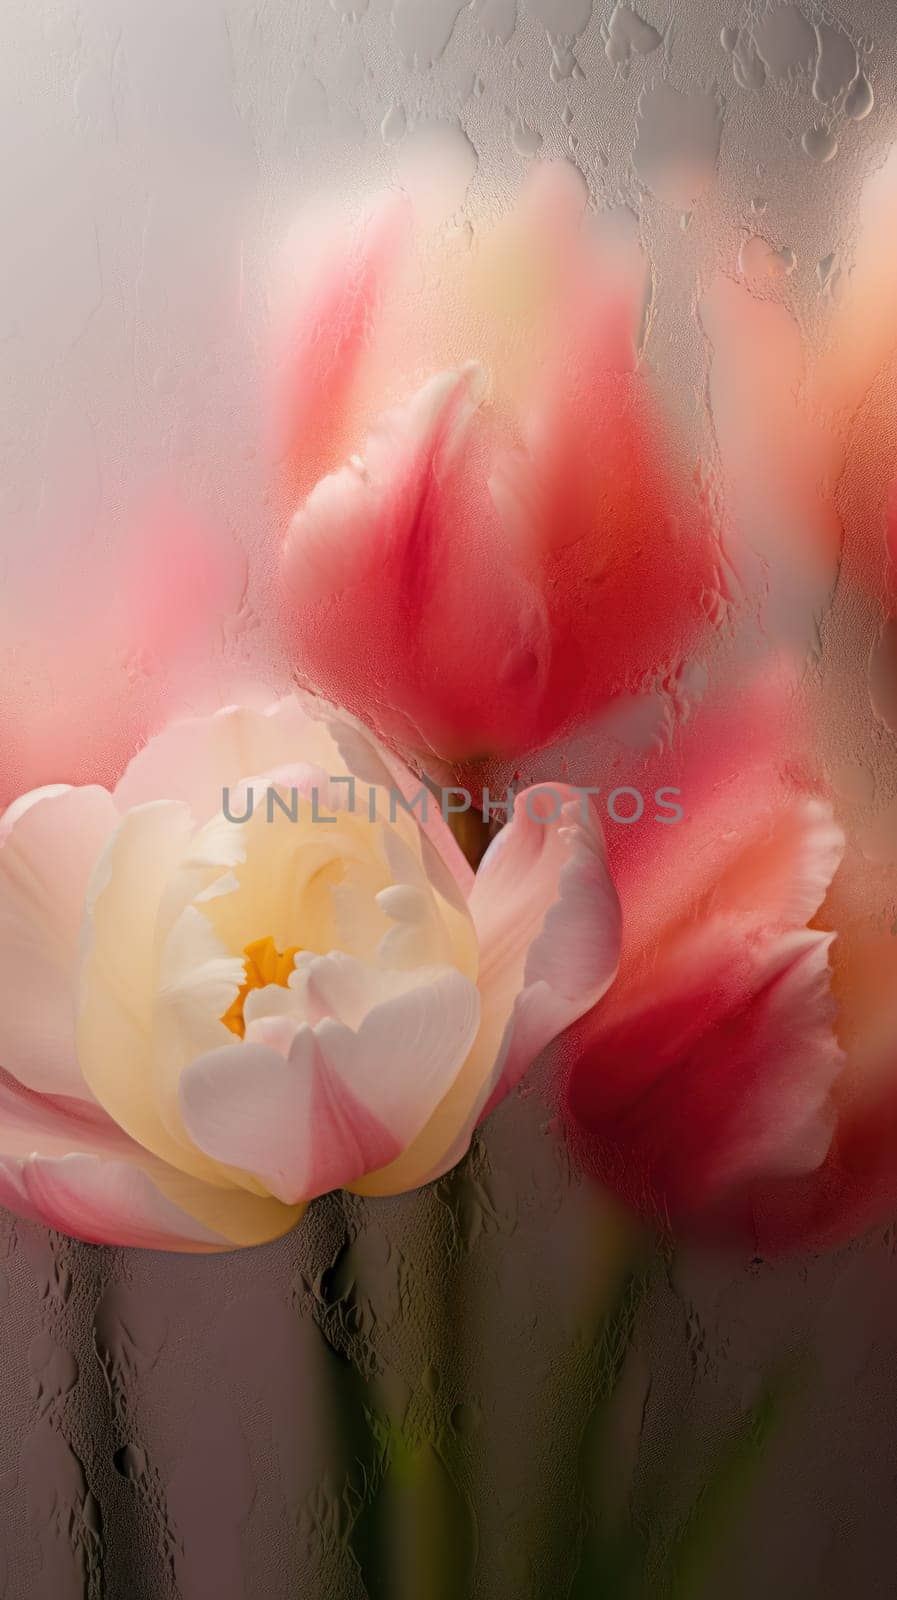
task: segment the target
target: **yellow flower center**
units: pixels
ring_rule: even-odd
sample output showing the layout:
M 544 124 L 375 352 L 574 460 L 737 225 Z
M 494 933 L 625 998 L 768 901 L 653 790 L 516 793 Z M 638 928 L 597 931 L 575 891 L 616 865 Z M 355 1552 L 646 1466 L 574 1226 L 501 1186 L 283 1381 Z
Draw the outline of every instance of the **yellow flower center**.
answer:
M 282 953 L 278 950 L 271 935 L 248 943 L 243 953 L 245 979 L 231 1005 L 220 1019 L 228 1029 L 241 1039 L 245 1037 L 244 1005 L 247 997 L 252 991 L 271 984 L 287 987 L 294 965 L 294 959 L 301 947 L 291 947 Z

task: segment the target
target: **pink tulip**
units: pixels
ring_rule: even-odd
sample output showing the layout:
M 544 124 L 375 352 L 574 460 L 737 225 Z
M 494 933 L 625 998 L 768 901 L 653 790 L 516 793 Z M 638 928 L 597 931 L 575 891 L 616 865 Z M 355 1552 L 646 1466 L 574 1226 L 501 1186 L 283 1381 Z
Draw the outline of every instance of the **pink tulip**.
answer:
M 310 1199 L 338 1186 L 373 1195 L 399 1192 L 438 1177 L 462 1156 L 484 1108 L 512 1087 L 540 1049 L 594 1003 L 613 978 L 619 948 L 619 910 L 596 813 L 569 789 L 557 788 L 549 821 L 533 797 L 521 796 L 512 819 L 473 875 L 433 800 L 421 801 L 418 783 L 357 724 L 293 697 L 263 712 L 241 706 L 167 726 L 137 754 L 114 789 L 55 785 L 23 795 L 0 821 L 0 1205 L 92 1241 L 204 1252 L 261 1242 L 291 1227 Z
M 572 1030 L 564 1045 L 567 1068 L 564 1105 L 572 1140 L 585 1166 L 655 1220 L 768 1248 L 812 1234 L 794 1226 L 801 1191 L 820 1182 L 834 1142 L 842 1138 L 841 1096 L 847 1059 L 840 1035 L 834 968 L 839 942 L 819 917 L 842 856 L 845 840 L 828 804 L 809 793 L 788 741 L 787 705 L 781 696 L 765 691 L 732 702 L 728 714 L 707 710 L 682 741 L 675 760 L 685 814 L 681 824 L 614 839 L 613 871 L 621 900 L 624 931 L 618 979 L 609 994 Z
M 718 555 L 701 495 L 689 481 L 639 354 L 648 284 L 645 262 L 619 216 L 595 219 L 570 168 L 540 166 L 514 212 L 470 245 L 463 234 L 439 243 L 416 236 L 410 208 L 397 199 L 382 205 L 357 239 L 336 227 L 319 248 L 319 269 L 310 271 L 281 357 L 280 445 L 294 502 L 283 558 L 290 647 L 300 679 L 369 721 L 384 738 L 420 758 L 460 763 L 533 751 L 686 658 L 720 599 Z

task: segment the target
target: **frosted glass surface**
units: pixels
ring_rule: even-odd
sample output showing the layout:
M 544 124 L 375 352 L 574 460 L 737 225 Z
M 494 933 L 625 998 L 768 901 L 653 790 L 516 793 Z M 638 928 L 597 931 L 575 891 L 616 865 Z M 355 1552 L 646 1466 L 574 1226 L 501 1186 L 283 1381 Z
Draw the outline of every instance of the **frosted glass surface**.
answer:
M 712 503 L 725 485 L 732 580 L 768 593 L 754 620 L 753 650 L 775 641 L 807 663 L 799 694 L 816 721 L 818 755 L 859 841 L 851 894 L 874 898 L 880 930 L 895 918 L 897 647 L 882 532 L 897 443 L 894 370 L 897 300 L 875 286 L 897 243 L 887 160 L 897 133 L 897 25 L 890 0 L 718 5 L 700 0 L 278 0 L 4 0 L 0 34 L 0 216 L 0 733 L 5 748 L 1 802 L 58 774 L 83 782 L 128 753 L 125 710 L 149 730 L 164 714 L 234 697 L 262 663 L 275 688 L 290 681 L 272 617 L 280 510 L 272 490 L 277 451 L 266 422 L 272 332 L 298 220 L 308 204 L 338 201 L 354 215 L 370 193 L 399 183 L 455 245 L 489 228 L 537 160 L 567 160 L 648 264 L 643 348 Z M 896 1304 L 893 1226 L 836 1249 L 751 1261 L 686 1243 L 642 1271 L 632 1224 L 582 1179 L 546 1106 L 538 1076 L 492 1118 L 460 1171 L 416 1195 L 375 1202 L 328 1195 L 298 1230 L 270 1246 L 203 1259 L 85 1246 L 2 1214 L 0 1286 L 0 1591 L 11 1600 L 207 1600 L 380 1600 L 531 1600 L 627 1594 L 827 1600 L 892 1593 Z M 197 574 L 216 550 L 214 592 L 185 615 L 145 583 L 146 550 L 166 527 L 175 589 L 186 521 Z M 770 1374 L 787 1374 L 783 1401 L 756 1468 L 720 1479 L 719 1459 L 753 1428 Z M 620 1527 L 637 1550 L 638 1586 L 622 1588 L 594 1527 Z M 712 1538 L 688 1537 L 709 1485 L 720 1497 Z M 700 671 L 743 671 L 720 630 Z M 164 665 L 147 644 L 166 618 Z M 807 489 L 828 475 L 838 495 Z M 863 317 L 854 288 L 879 310 Z

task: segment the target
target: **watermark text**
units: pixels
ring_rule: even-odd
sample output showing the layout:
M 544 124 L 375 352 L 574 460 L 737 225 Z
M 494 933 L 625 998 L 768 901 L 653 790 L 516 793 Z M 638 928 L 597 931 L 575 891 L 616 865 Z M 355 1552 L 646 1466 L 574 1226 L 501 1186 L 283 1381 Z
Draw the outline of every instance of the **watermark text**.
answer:
M 259 796 L 256 786 L 242 785 L 234 798 L 228 785 L 222 789 L 222 813 L 228 822 L 242 824 L 259 815 L 263 803 L 265 820 L 270 823 L 283 818 L 296 824 L 300 819 L 300 805 L 303 800 L 302 820 L 317 825 L 336 825 L 340 814 L 364 815 L 371 824 L 383 819 L 395 823 L 400 812 L 415 816 L 426 825 L 432 811 L 440 813 L 444 821 L 478 808 L 485 823 L 509 820 L 521 798 L 527 819 L 539 825 L 557 824 L 568 807 L 577 806 L 579 820 L 587 822 L 594 807 L 615 825 L 628 826 L 646 820 L 666 826 L 681 823 L 685 814 L 679 787 L 662 786 L 648 798 L 638 787 L 622 786 L 606 791 L 597 786 L 538 784 L 519 791 L 509 786 L 501 797 L 493 797 L 487 787 L 477 794 L 477 807 L 469 789 L 451 786 L 435 793 L 423 784 L 411 797 L 396 788 L 368 787 L 364 797 L 354 775 L 326 778 L 326 789 L 316 784 L 304 789 L 268 783 Z

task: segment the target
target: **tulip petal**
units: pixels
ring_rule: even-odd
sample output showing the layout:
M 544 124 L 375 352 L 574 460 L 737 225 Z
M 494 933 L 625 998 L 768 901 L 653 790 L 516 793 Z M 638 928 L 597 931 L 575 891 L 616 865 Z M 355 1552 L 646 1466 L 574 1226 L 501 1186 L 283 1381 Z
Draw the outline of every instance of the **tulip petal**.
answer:
M 601 827 L 591 802 L 562 784 L 547 790 L 548 808 L 533 789 L 517 796 L 512 820 L 491 845 L 479 867 L 469 903 L 482 948 L 479 981 L 483 1017 L 476 1043 L 450 1090 L 418 1138 L 389 1166 L 353 1186 L 359 1193 L 376 1194 L 403 1191 L 438 1177 L 464 1155 L 475 1125 L 517 1081 L 538 1053 L 561 1031 L 591 1008 L 612 983 L 620 953 L 620 907 L 607 864 Z
M 392 976 L 393 996 L 372 1008 L 355 1030 L 329 1016 L 312 1028 L 301 1024 L 285 1058 L 272 1047 L 248 1042 L 207 1053 L 183 1072 L 180 1091 L 185 1125 L 198 1146 L 214 1159 L 256 1175 L 279 1198 L 290 1204 L 347 1184 L 395 1157 L 425 1124 L 468 1055 L 480 1019 L 477 989 L 458 972 L 417 972 L 410 981 L 404 973 Z M 356 965 L 346 961 L 330 969 L 330 1001 L 344 971 Z M 350 977 L 348 1000 L 357 997 Z
M 479 410 L 485 382 L 480 368 L 472 365 L 432 377 L 406 404 L 385 414 L 370 434 L 362 454 L 317 484 L 295 515 L 284 550 L 283 578 L 292 606 L 291 625 L 299 663 L 306 679 L 335 701 L 374 724 L 380 735 L 402 746 L 451 759 L 533 742 L 534 707 L 539 707 L 551 656 L 544 600 L 513 560 L 486 489 L 489 426 Z M 491 683 L 490 696 L 483 697 L 483 681 Z
M 474 874 L 444 818 L 439 802 L 395 755 L 377 741 L 359 719 L 342 714 L 329 727 L 346 766 L 363 782 L 401 796 L 405 806 L 418 819 L 423 854 L 427 873 L 434 886 L 450 904 L 461 910 L 465 906 L 473 885 Z M 396 799 L 396 815 L 402 815 L 402 808 Z
M 837 908 L 838 936 L 832 948 L 832 983 L 838 1007 L 838 1034 L 848 1065 L 833 1087 L 832 1099 L 837 1119 L 835 1134 L 823 1166 L 800 1176 L 754 1184 L 750 1191 L 750 1230 L 758 1250 L 775 1253 L 800 1247 L 831 1248 L 893 1217 L 897 1204 L 897 1083 L 895 1077 L 897 1026 L 897 942 L 890 928 L 863 899 L 849 909 L 851 898 L 849 879 Z
M 89 1242 L 183 1251 L 213 1251 L 264 1242 L 293 1227 L 301 1212 L 233 1188 L 217 1187 L 188 1178 L 148 1155 L 97 1108 L 34 1096 L 3 1075 L 0 1079 L 0 1203 L 31 1219 Z
M 334 218 L 328 227 L 305 220 L 300 237 L 305 280 L 295 292 L 288 323 L 283 327 L 275 380 L 275 446 L 282 459 L 294 500 L 324 473 L 333 468 L 346 449 L 352 394 L 360 376 L 385 290 L 393 276 L 410 229 L 409 207 L 404 196 L 388 195 L 375 206 L 354 239 L 345 224 Z
M 575 1139 L 586 1165 L 657 1216 L 679 1218 L 721 1212 L 735 1191 L 757 1175 L 811 1170 L 824 1159 L 833 1127 L 830 1093 L 845 1061 L 834 1028 L 836 1013 L 828 964 L 831 936 L 802 926 L 818 907 L 843 852 L 843 838 L 826 807 L 810 801 L 796 804 L 729 843 L 729 862 L 716 868 L 712 882 L 644 945 L 627 951 L 614 990 L 573 1033 L 566 1099 Z
M 76 788 L 58 787 L 21 797 L 0 822 L 0 1064 L 32 1090 L 88 1100 L 93 1098 L 79 1071 L 75 1049 L 74 992 L 80 923 L 89 879 L 104 846 L 120 820 L 114 802 L 105 790 L 94 786 Z
M 712 904 L 734 911 L 740 907 L 749 918 L 759 917 L 767 927 L 800 928 L 818 912 L 843 857 L 845 838 L 828 805 L 809 797 L 759 826 L 749 844 L 742 834 L 741 849 L 720 873 L 712 893 Z
M 480 369 L 473 365 L 434 376 L 404 406 L 385 413 L 369 436 L 363 459 L 356 456 L 338 471 L 320 480 L 294 516 L 285 550 L 287 580 L 301 604 L 320 601 L 357 585 L 403 548 L 408 537 L 426 530 L 427 501 L 436 487 L 438 476 L 456 454 L 477 406 L 484 383 Z
M 621 937 L 620 905 L 608 867 L 602 831 L 592 801 L 562 786 L 528 790 L 516 799 L 513 821 L 493 842 L 478 871 L 470 904 L 481 945 L 480 985 L 492 1012 L 508 1015 L 497 1068 L 498 1075 L 484 1114 L 517 1083 L 528 1065 L 554 1037 L 594 1005 L 612 984 L 618 966 Z M 556 822 L 549 822 L 539 812 L 544 799 L 561 807 Z
M 237 706 L 227 707 L 211 715 L 175 721 L 150 740 L 129 764 L 114 792 L 121 811 L 156 800 L 185 801 L 198 823 L 222 811 L 224 790 L 233 790 L 244 781 L 302 761 L 319 765 L 330 776 L 339 776 L 344 769 L 336 746 L 308 698 L 296 694 L 284 698 L 263 711 Z
M 76 1031 L 78 1058 L 85 1080 L 111 1117 L 142 1146 L 173 1166 L 214 1183 L 224 1177 L 185 1137 L 178 1138 L 162 1120 L 152 1070 L 152 1033 L 159 910 L 168 882 L 180 867 L 193 836 L 192 817 L 183 802 L 156 802 L 134 808 L 120 823 L 95 872 L 88 897 L 80 972 L 80 997 Z
M 845 1064 L 833 1027 L 835 1012 L 828 974 L 829 935 L 808 931 L 787 936 L 761 955 L 742 960 L 720 923 L 708 923 L 685 953 L 631 1001 L 631 1012 L 596 1028 L 568 1083 L 567 1102 L 587 1167 L 611 1180 L 635 1203 L 659 1216 L 683 1219 L 713 1212 L 749 1178 L 813 1170 L 824 1159 L 834 1126 L 828 1092 Z
M 707 603 L 721 591 L 720 556 L 709 518 L 689 483 L 681 449 L 643 375 L 600 372 L 589 376 L 579 391 L 558 375 L 554 393 L 545 381 L 537 406 L 522 423 L 523 446 L 501 450 L 492 466 L 488 486 L 507 544 L 546 598 L 546 630 L 553 646 L 545 692 L 555 707 L 563 707 L 568 723 L 594 717 L 620 695 L 637 692 L 650 676 L 671 662 L 690 658 L 707 634 Z M 563 725 L 555 709 L 550 737 Z

